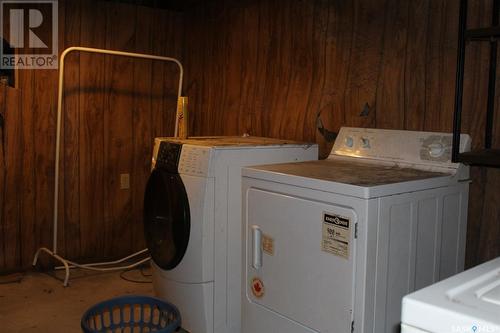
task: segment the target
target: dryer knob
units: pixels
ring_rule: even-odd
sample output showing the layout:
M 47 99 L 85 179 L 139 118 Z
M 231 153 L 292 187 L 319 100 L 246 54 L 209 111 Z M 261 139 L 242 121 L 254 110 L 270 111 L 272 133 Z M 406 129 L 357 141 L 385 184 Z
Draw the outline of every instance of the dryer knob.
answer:
M 353 147 L 354 143 L 354 141 L 352 137 L 346 137 L 345 142 L 345 146 L 351 148 Z

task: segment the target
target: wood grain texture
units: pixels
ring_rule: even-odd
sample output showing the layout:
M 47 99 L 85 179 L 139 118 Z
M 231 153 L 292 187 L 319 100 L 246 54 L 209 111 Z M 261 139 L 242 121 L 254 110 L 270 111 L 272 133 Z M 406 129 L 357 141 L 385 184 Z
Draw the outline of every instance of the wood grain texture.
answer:
M 427 41 L 430 34 L 428 24 L 421 24 L 427 21 L 431 0 L 417 0 L 410 1 L 409 8 L 406 51 L 405 64 L 405 94 L 404 116 L 405 118 L 404 127 L 410 130 L 423 130 L 424 126 L 426 91 L 426 86 L 427 64 L 426 57 L 422 56 L 422 52 L 426 49 Z
M 79 132 L 80 120 L 80 98 L 79 94 L 80 80 L 80 53 L 73 53 L 66 58 L 64 103 L 63 108 L 64 112 L 62 144 L 64 148 L 62 160 L 60 167 L 63 172 L 62 177 L 63 180 L 61 185 L 63 189 L 59 191 L 64 204 L 60 206 L 62 211 L 59 216 L 63 230 L 61 230 L 61 242 L 64 246 L 65 254 L 71 258 L 80 258 L 80 207 L 79 196 L 80 190 L 79 186 L 80 166 Z M 64 47 L 68 47 L 81 44 L 81 0 L 76 1 L 65 1 L 64 42 Z
M 166 108 L 164 95 L 166 90 L 165 82 L 164 78 L 166 74 L 166 67 L 169 66 L 162 62 L 155 63 L 150 74 L 152 78 L 151 83 L 152 108 L 151 121 L 153 128 L 153 133 L 159 135 L 164 127 L 165 120 L 162 114 L 166 112 Z M 159 32 L 164 32 L 167 28 L 167 24 L 164 18 L 164 14 L 156 10 L 152 15 L 151 19 L 152 23 L 152 27 L 157 27 L 150 30 L 151 35 L 152 49 L 152 54 L 161 54 L 168 41 L 166 34 Z
M 132 212 L 130 224 L 131 228 L 131 243 L 135 250 L 139 250 L 145 246 L 143 234 L 142 219 L 143 214 L 142 210 L 143 202 L 144 190 L 151 165 L 150 161 L 153 124 L 151 122 L 152 111 L 151 109 L 153 96 L 151 96 L 152 86 L 152 80 L 144 80 L 145 77 L 150 77 L 153 68 L 155 68 L 152 61 L 141 60 L 134 62 L 132 83 L 133 82 L 134 97 L 132 110 L 133 146 L 131 177 L 131 196 Z M 148 53 L 152 52 L 151 25 L 136 24 L 135 35 L 135 49 L 141 52 Z M 138 22 L 144 22 L 150 19 L 153 14 L 153 9 L 140 7 L 137 11 L 135 20 Z
M 488 85 L 489 48 L 487 43 L 470 43 L 466 49 L 464 84 L 464 90 L 462 131 L 471 135 L 473 148 L 484 147 L 484 136 L 485 116 Z M 498 221 L 489 219 L 489 212 L 497 209 L 494 202 L 498 200 L 498 193 L 490 197 L 485 196 L 488 182 L 495 181 L 495 175 L 491 176 L 489 170 L 482 168 L 471 167 L 472 182 L 470 186 L 469 216 L 468 223 L 466 262 L 469 266 L 492 258 L 500 254 L 496 248 L 491 251 L 484 247 L 483 242 L 489 237 L 500 239 L 500 234 L 489 233 Z M 492 4 L 491 0 L 483 1 L 470 1 L 468 20 L 469 27 L 483 27 L 490 24 Z M 500 138 L 500 133 L 496 131 L 496 138 Z
M 106 92 L 104 103 L 104 152 L 105 164 L 104 181 L 105 209 L 104 224 L 99 227 L 104 231 L 106 242 L 104 248 L 104 255 L 109 256 L 115 253 L 119 255 L 127 255 L 130 250 L 132 237 L 131 218 L 131 189 L 122 189 L 120 182 L 121 175 L 130 175 L 132 171 L 133 131 L 132 114 L 134 87 L 133 77 L 134 67 L 134 61 L 130 58 L 106 56 L 105 65 L 107 69 L 105 79 Z M 127 5 L 115 4 L 107 12 L 106 27 L 106 49 L 121 49 L 125 51 L 133 51 L 135 46 L 135 18 L 136 8 Z
M 51 244 L 52 240 L 53 203 L 54 169 L 55 140 L 56 112 L 57 106 L 55 94 L 47 94 L 47 91 L 55 91 L 57 88 L 57 71 L 53 70 L 46 70 L 34 76 L 34 92 L 31 112 L 33 119 L 33 138 L 34 142 L 32 147 L 26 146 L 25 148 L 30 150 L 34 147 L 43 147 L 46 149 L 34 149 L 34 212 L 35 219 L 34 224 L 34 240 L 29 243 L 22 242 L 23 246 L 23 263 L 32 259 L 33 254 L 37 249 L 37 244 Z
M 376 127 L 393 129 L 404 128 L 405 98 L 405 75 L 406 55 L 408 43 L 408 28 L 409 2 L 405 1 L 392 0 L 387 2 L 387 9 L 383 37 L 384 35 L 381 66 L 377 85 L 376 104 Z
M 20 221 L 17 217 L 21 215 L 22 204 L 22 193 L 19 189 L 19 180 L 23 169 L 23 160 L 22 155 L 16 152 L 22 151 L 22 129 L 20 103 L 21 94 L 19 90 L 10 88 L 2 87 L 2 92 L 4 105 L 3 110 L 3 114 L 5 118 L 5 124 L 3 136 L 3 151 L 5 159 L 3 163 L 5 167 L 3 170 L 3 186 L 2 223 L 3 241 L 2 245 L 4 257 L 3 262 L 6 267 L 16 268 L 21 262 L 21 238 L 22 234 Z M 28 241 L 32 240 L 33 235 L 29 235 Z
M 144 185 L 149 174 L 151 149 L 155 135 L 172 136 L 178 77 L 176 66 L 165 67 L 159 62 L 112 58 L 88 53 L 73 53 L 66 58 L 65 79 L 65 92 L 62 128 L 61 173 L 59 219 L 58 252 L 71 259 L 84 261 L 114 259 L 140 249 L 144 246 L 141 223 Z M 1 172 L 0 179 L 0 273 L 29 267 L 35 251 L 40 246 L 52 247 L 52 237 L 55 130 L 58 70 L 21 70 L 17 79 L 19 90 L 0 87 L 0 110 L 6 117 L 5 140 L 5 158 L 0 159 Z M 59 0 L 59 52 L 68 47 L 78 45 L 180 57 L 182 52 L 182 19 L 180 14 L 164 10 L 119 3 L 81 0 Z M 120 174 L 130 173 L 130 189 L 120 190 Z M 43 255 L 43 263 L 49 263 Z
M 5 268 L 5 249 L 6 251 L 5 242 L 5 228 L 4 224 L 5 218 L 4 214 L 5 206 L 4 204 L 6 199 L 6 173 L 7 169 L 6 162 L 5 139 L 5 132 L 3 126 L 0 126 L 0 193 L 0 214 L 0 265 Z M 0 117 L 5 120 L 6 100 L 6 94 L 8 88 L 4 85 L 0 85 Z
M 36 176 L 35 167 L 35 145 L 36 141 L 34 132 L 34 119 L 32 111 L 33 103 L 35 92 L 35 76 L 33 71 L 19 71 L 19 89 L 22 95 L 22 99 L 17 106 L 20 112 L 16 121 L 6 125 L 6 127 L 10 126 L 15 127 L 19 126 L 21 138 L 21 144 L 18 149 L 23 153 L 13 153 L 14 156 L 18 154 L 22 161 L 19 175 L 12 180 L 18 182 L 20 214 L 11 217 L 14 221 L 22 226 L 19 238 L 23 245 L 23 257 L 29 256 L 28 252 L 35 247 L 37 226 L 36 220 L 35 203 L 36 198 L 35 193 Z M 51 200 L 49 197 L 45 199 Z M 48 201 L 47 205 L 51 205 Z
M 388 9 L 386 1 L 380 0 L 374 1 L 353 1 L 354 5 L 352 18 L 353 22 L 352 51 L 349 67 L 349 71 L 347 85 L 347 89 L 345 93 L 345 120 L 344 124 L 351 126 L 368 127 L 374 127 L 376 115 L 376 96 L 378 85 L 379 73 L 383 59 L 382 56 L 383 44 L 386 39 L 393 36 L 384 36 L 383 31 L 386 14 L 381 15 Z M 370 111 L 363 116 L 359 116 L 365 106 L 368 106 Z M 386 112 L 384 109 L 379 112 Z
M 477 251 L 481 256 L 481 260 L 486 260 L 498 257 L 500 245 L 500 224 L 497 222 L 500 221 L 500 197 L 498 194 L 498 190 L 500 187 L 500 169 L 489 169 L 485 171 L 484 191 L 483 189 L 480 194 L 484 194 L 482 204 L 482 214 L 481 214 L 483 221 L 489 221 L 489 223 L 482 223 L 479 228 L 479 237 L 473 240 L 477 245 Z
M 332 145 L 316 129 L 318 114 L 326 129 L 337 131 L 342 125 L 450 132 L 452 123 L 458 20 L 458 0 L 355 0 L 351 1 L 331 0 L 222 0 L 203 2 L 188 9 L 182 14 L 159 9 L 91 0 L 60 0 L 60 48 L 76 45 L 113 48 L 182 58 L 185 69 L 185 94 L 189 97 L 190 131 L 193 135 L 233 135 L 248 134 L 318 142 L 322 158 L 327 156 Z M 173 134 L 178 72 L 176 66 L 157 62 L 133 61 L 86 54 L 74 54 L 67 58 L 64 115 L 64 149 L 60 161 L 64 178 L 60 191 L 60 253 L 76 260 L 100 260 L 118 257 L 143 247 L 141 217 L 143 188 L 149 172 L 150 155 L 153 137 Z M 7 194 L 1 196 L 0 245 L 0 272 L 28 267 L 36 247 L 51 245 L 55 118 L 56 71 L 19 71 L 18 90 L 0 90 L 0 109 L 7 117 L 0 183 Z M 467 245 L 467 267 L 500 255 L 498 171 L 472 167 Z M 463 131 L 472 136 L 474 146 L 482 146 L 487 82 L 488 46 L 468 46 L 466 58 Z M 491 17 L 491 0 L 470 0 L 469 22 L 471 26 L 487 26 Z M 130 173 L 131 189 L 118 188 L 121 173 Z M 494 142 L 500 143 L 500 130 L 497 124 Z
M 316 118 L 319 113 L 325 128 L 336 131 L 342 126 L 354 126 L 450 132 L 452 128 L 458 28 L 458 1 L 450 0 L 303 1 L 299 0 L 273 1 L 216 1 L 201 5 L 185 14 L 185 61 L 187 65 L 187 94 L 195 100 L 191 105 L 191 131 L 194 135 L 249 134 L 318 142 L 321 157 L 326 157 L 332 145 L 316 131 Z M 473 168 L 469 210 L 469 236 L 467 242 L 467 267 L 500 254 L 498 223 L 498 202 L 500 195 L 492 190 L 499 180 L 497 171 Z M 486 96 L 488 47 L 479 46 L 467 51 L 466 79 L 464 101 L 464 132 L 471 134 L 475 146 L 483 143 L 484 119 L 481 112 Z M 469 23 L 475 26 L 487 26 L 491 17 L 491 0 L 470 1 Z M 497 129 L 496 140 L 500 137 Z
M 318 107 L 316 110 L 320 118 L 324 125 L 328 130 L 336 132 L 340 129 L 341 125 L 345 123 L 345 97 L 347 89 L 352 50 L 353 23 L 351 19 L 351 14 L 354 9 L 352 2 L 330 2 L 326 1 L 319 6 L 316 10 L 317 16 L 319 16 L 318 24 L 318 28 L 324 30 L 324 37 L 320 33 L 323 31 L 318 31 L 318 39 L 315 44 L 315 47 L 321 51 L 315 57 L 317 63 L 315 69 L 320 79 L 321 85 L 318 89 L 321 96 Z M 322 158 L 327 157 L 334 143 L 325 141 L 318 131 L 314 131 L 316 141 L 320 146 L 320 155 Z M 321 13 L 326 13 L 326 15 L 321 15 Z
M 104 209 L 105 205 L 104 186 L 104 136 L 106 131 L 104 125 L 104 115 L 106 111 L 104 105 L 104 99 L 106 92 L 106 87 L 104 82 L 106 74 L 105 65 L 105 56 L 87 53 L 80 53 L 80 70 L 79 95 L 80 101 L 78 134 L 79 138 L 79 200 L 80 236 L 79 240 L 82 257 L 94 258 L 103 253 L 107 235 L 104 227 Z M 98 48 L 105 48 L 106 6 L 102 3 L 95 3 L 82 1 L 81 14 L 80 41 L 82 46 L 90 46 Z M 96 7 L 100 15 L 95 15 Z

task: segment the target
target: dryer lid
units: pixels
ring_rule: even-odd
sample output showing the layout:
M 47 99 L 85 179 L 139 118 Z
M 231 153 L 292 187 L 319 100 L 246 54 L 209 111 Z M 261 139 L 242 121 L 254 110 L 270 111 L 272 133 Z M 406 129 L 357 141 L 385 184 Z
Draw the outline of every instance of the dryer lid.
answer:
M 328 159 L 328 160 L 278 164 L 243 168 L 242 174 L 248 177 L 283 183 L 301 187 L 316 189 L 361 198 L 372 198 L 446 186 L 457 183 L 457 179 L 451 174 L 394 166 L 390 166 L 373 163 Z

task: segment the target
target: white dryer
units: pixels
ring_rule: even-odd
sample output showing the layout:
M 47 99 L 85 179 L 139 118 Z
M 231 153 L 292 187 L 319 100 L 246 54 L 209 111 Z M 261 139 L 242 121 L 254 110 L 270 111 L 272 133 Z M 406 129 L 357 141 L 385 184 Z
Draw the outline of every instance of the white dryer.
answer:
M 243 176 L 244 270 L 242 276 L 242 333 L 286 332 L 291 333 L 399 333 L 401 313 L 401 300 L 404 295 L 463 270 L 465 245 L 469 176 L 468 167 L 450 162 L 452 134 L 353 128 L 342 128 L 329 157 L 325 160 L 243 168 Z M 465 134 L 461 140 L 463 152 L 469 148 L 470 139 Z
M 184 140 L 173 138 L 156 138 L 153 156 L 153 169 L 145 191 L 144 208 L 145 237 L 152 259 L 154 288 L 157 295 L 175 304 L 181 312 L 183 328 L 194 333 L 211 333 L 240 332 L 241 258 L 241 166 L 296 161 L 315 160 L 318 156 L 318 149 L 316 145 L 274 139 L 254 137 L 195 137 Z
M 402 322 L 401 333 L 500 333 L 500 257 L 480 265 L 404 297 L 402 309 Z

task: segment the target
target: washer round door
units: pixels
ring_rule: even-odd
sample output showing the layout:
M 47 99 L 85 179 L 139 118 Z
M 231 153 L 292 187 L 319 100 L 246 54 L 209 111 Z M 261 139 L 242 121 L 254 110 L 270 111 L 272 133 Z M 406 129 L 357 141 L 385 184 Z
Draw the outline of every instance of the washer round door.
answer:
M 147 183 L 145 192 L 144 203 L 144 225 L 145 239 L 153 260 L 159 267 L 166 270 L 170 270 L 174 268 L 180 263 L 186 252 L 190 234 L 190 214 L 189 203 L 185 187 L 179 174 L 168 172 L 167 170 L 159 168 L 153 170 Z

